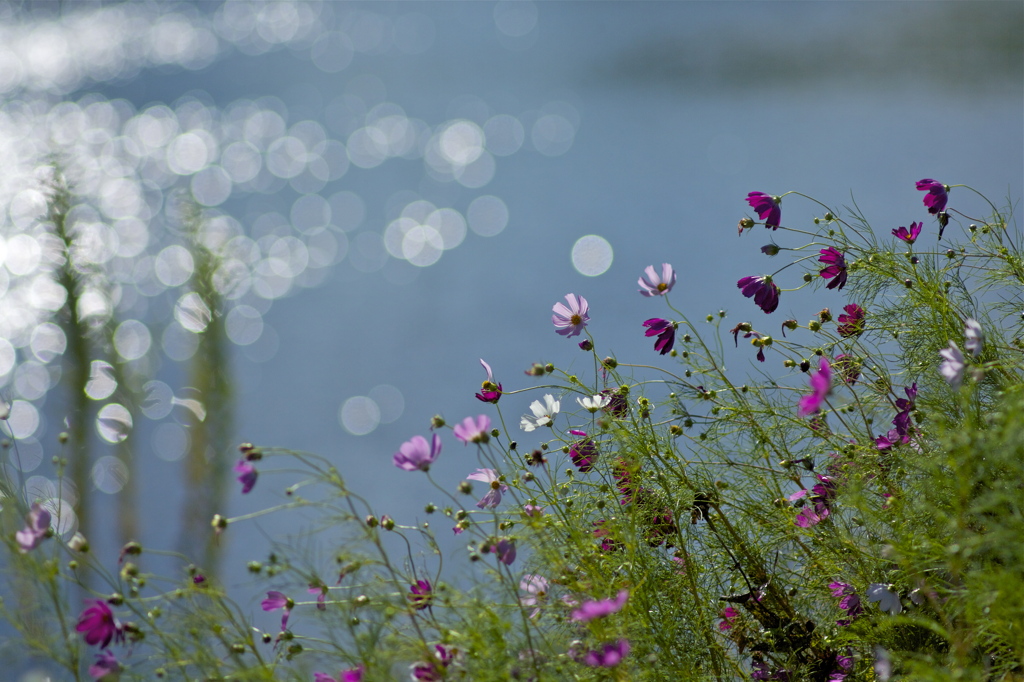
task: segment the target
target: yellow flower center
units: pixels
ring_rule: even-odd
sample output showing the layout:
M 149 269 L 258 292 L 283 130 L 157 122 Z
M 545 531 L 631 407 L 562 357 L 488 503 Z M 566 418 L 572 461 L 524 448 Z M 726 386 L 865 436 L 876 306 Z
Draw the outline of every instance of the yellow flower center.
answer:
M 578 325 L 582 323 L 582 317 L 577 314 L 573 314 L 570 320 L 573 326 Z
M 666 283 L 662 282 L 657 285 L 658 292 L 659 291 L 663 291 L 667 290 L 668 287 Z

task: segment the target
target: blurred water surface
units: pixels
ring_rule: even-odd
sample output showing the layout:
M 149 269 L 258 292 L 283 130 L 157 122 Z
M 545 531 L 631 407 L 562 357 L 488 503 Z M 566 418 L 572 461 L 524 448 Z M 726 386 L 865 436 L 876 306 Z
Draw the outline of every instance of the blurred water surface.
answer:
M 196 264 L 183 244 L 177 198 L 184 192 L 207 209 L 205 244 L 222 258 L 214 282 L 225 303 L 237 441 L 283 445 L 328 456 L 361 493 L 403 524 L 425 520 L 423 505 L 441 498 L 421 476 L 396 470 L 390 456 L 412 434 L 425 434 L 435 412 L 452 421 L 494 409 L 475 400 L 486 359 L 507 391 L 535 384 L 522 373 L 535 360 L 587 374 L 589 365 L 575 343 L 552 334 L 549 308 L 570 291 L 588 298 L 599 352 L 646 363 L 656 360 L 639 324 L 666 311 L 636 293 L 635 281 L 647 265 L 669 261 L 680 272 L 673 298 L 695 319 L 724 308 L 730 326 L 761 314 L 736 291 L 735 280 L 775 269 L 757 249 L 772 237 L 760 228 L 738 240 L 734 231 L 748 191 L 800 191 L 834 205 L 856 204 L 881 234 L 925 217 L 913 182 L 923 177 L 973 185 L 997 202 L 1024 190 L 1024 7 L 1018 3 L 536 3 L 526 0 L 489 3 L 146 2 L 0 5 L 0 384 L 13 409 L 8 425 L 19 441 L 18 466 L 32 497 L 66 494 L 48 466 L 63 421 L 60 358 L 68 343 L 54 318 L 67 296 L 54 282 L 54 246 L 38 225 L 46 205 L 38 168 L 56 153 L 83 200 L 75 210 L 81 258 L 101 281 L 80 304 L 87 319 L 119 321 L 111 342 L 119 358 L 149 379 L 139 410 L 119 404 L 108 366 L 96 360 L 87 392 L 97 403 L 96 442 L 116 444 L 127 438 L 137 451 L 138 529 L 148 545 L 174 546 L 186 484 L 181 465 L 199 403 L 190 391 L 186 366 L 212 314 L 188 287 Z M 299 529 L 292 520 L 268 518 L 226 534 L 226 579 L 254 557 L 251 546 Z M 100 528 L 107 527 L 128 472 L 119 458 L 99 452 L 91 474 Z M 473 452 L 448 436 L 433 476 L 450 488 L 478 466 Z M 233 486 L 225 514 L 254 510 L 281 498 L 282 488 L 267 476 L 243 499 Z M 774 318 L 807 317 L 810 305 L 841 307 L 843 298 L 786 296 Z M 786 197 L 785 223 L 796 226 L 823 211 L 798 197 Z M 539 392 L 500 401 L 510 429 Z M 982 218 L 981 202 L 957 189 L 955 200 Z M 517 433 L 521 451 L 537 447 L 536 434 Z M 733 364 L 742 371 L 753 354 L 740 347 Z M 101 551 L 116 546 L 112 535 L 95 539 Z

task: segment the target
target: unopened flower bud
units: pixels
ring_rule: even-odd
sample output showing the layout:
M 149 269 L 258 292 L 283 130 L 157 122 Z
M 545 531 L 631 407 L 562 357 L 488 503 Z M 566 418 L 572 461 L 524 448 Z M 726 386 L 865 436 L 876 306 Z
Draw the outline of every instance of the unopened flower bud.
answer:
M 804 273 L 803 277 L 803 281 L 807 283 L 810 283 L 813 279 L 813 277 L 811 273 Z
M 816 320 L 812 320 L 808 323 L 808 327 L 810 331 L 815 332 L 819 331 L 821 328 L 821 323 Z
M 461 481 L 458 487 L 458 492 L 465 494 L 469 494 L 472 492 L 472 488 L 471 484 L 467 481 Z
M 602 362 L 604 366 L 609 369 L 615 369 L 617 366 L 617 360 L 611 357 L 606 357 Z
M 833 318 L 829 308 L 825 308 L 818 312 L 818 315 L 820 322 L 825 323 L 831 321 Z
M 380 521 L 381 525 L 387 530 L 393 530 L 395 526 L 395 522 L 390 516 L 386 515 L 382 515 Z
M 807 360 L 802 360 L 800 363 L 800 368 L 802 372 L 808 372 L 810 368 L 810 362 Z
M 371 528 L 375 528 L 378 524 L 378 520 L 375 516 L 371 515 L 367 515 L 365 518 L 365 522 L 367 526 Z
M 431 420 L 431 429 L 438 429 L 444 427 L 446 423 L 443 417 L 439 415 L 435 415 Z
M 579 343 L 580 348 L 585 351 L 591 351 L 593 348 L 593 344 L 591 340 L 587 339 Z
M 544 367 L 544 371 L 549 374 L 554 372 L 555 370 L 555 366 L 551 363 L 547 363 Z
M 425 513 L 430 514 L 434 513 L 437 509 L 436 505 L 432 503 L 428 503 L 425 508 Z
M 683 429 L 678 425 L 674 424 L 670 426 L 669 432 L 673 436 L 679 436 L 683 434 Z
M 89 551 L 89 543 L 82 533 L 76 532 L 68 542 L 68 547 L 73 551 L 85 553 Z
M 913 286 L 913 281 L 909 278 L 904 280 L 904 284 L 906 288 L 912 288 Z
M 742 230 L 751 228 L 755 225 L 755 221 L 752 218 L 746 217 L 739 219 L 738 226 L 739 230 L 742 234 Z
M 795 330 L 798 326 L 798 322 L 794 319 L 785 320 L 782 324 L 782 328 L 783 327 L 790 330 Z
M 780 252 L 780 247 L 773 243 L 762 246 L 760 250 L 764 254 L 770 256 L 775 256 Z
M 211 526 L 215 529 L 215 532 L 219 534 L 221 532 L 226 528 L 228 524 L 228 520 L 219 514 L 215 514 L 211 522 Z
M 791 359 L 785 359 L 783 365 L 784 363 L 784 367 L 789 368 L 795 367 L 796 365 L 795 361 Z

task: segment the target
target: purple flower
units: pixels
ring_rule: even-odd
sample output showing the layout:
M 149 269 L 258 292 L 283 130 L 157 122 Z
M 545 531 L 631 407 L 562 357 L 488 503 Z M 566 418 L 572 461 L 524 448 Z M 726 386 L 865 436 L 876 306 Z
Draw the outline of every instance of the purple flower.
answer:
M 108 650 L 100 652 L 96 655 L 97 659 L 95 663 L 90 666 L 87 673 L 96 680 L 100 680 L 104 679 L 109 675 L 117 676 L 123 669 L 119 662 L 113 653 Z
M 605 389 L 601 391 L 601 395 L 607 395 L 609 400 L 604 409 L 606 412 L 610 412 L 615 418 L 621 418 L 627 414 L 628 406 L 626 399 L 617 389 Z
M 722 621 L 717 625 L 720 631 L 725 632 L 733 628 L 733 621 L 737 619 L 739 615 L 738 611 L 733 607 L 730 606 L 723 609 L 720 614 Z
M 642 325 L 648 328 L 644 335 L 648 337 L 654 336 L 658 337 L 654 347 L 660 354 L 664 355 L 670 352 L 673 348 L 675 337 L 675 325 L 670 321 L 658 318 L 653 318 L 644 322 Z
M 815 474 L 819 482 L 809 490 L 801 490 L 789 496 L 789 501 L 795 501 L 807 496 L 807 503 L 798 514 L 795 520 L 795 525 L 802 528 L 807 528 L 818 524 L 830 515 L 829 505 L 836 495 L 836 483 L 831 477 Z
M 571 620 L 579 622 L 587 622 L 620 611 L 629 597 L 629 590 L 624 589 L 620 591 L 615 599 L 609 599 L 593 601 L 584 601 L 579 608 L 572 611 L 571 616 Z
M 454 436 L 459 440 L 467 444 L 471 442 L 476 443 L 485 443 L 489 441 L 489 432 L 491 424 L 490 419 L 485 415 L 479 415 L 475 420 L 471 417 L 465 418 L 461 423 L 454 426 L 453 431 Z
M 411 678 L 415 682 L 439 682 L 444 679 L 448 667 L 455 658 L 443 645 L 435 645 L 434 660 L 426 661 L 413 664 Z
M 281 630 L 285 631 L 291 610 L 294 606 L 294 602 L 284 594 L 278 591 L 267 591 L 267 598 L 261 602 L 261 607 L 263 611 L 268 612 L 283 608 L 283 614 L 281 624 Z
M 525 574 L 521 580 L 520 585 L 520 589 L 528 594 L 525 596 L 520 596 L 519 601 L 522 606 L 535 606 L 529 617 L 534 619 L 540 612 L 540 607 L 546 600 L 549 587 L 549 583 L 547 579 L 541 576 L 533 574 Z
M 928 192 L 923 199 L 924 205 L 928 208 L 928 212 L 934 215 L 940 213 L 945 209 L 948 197 L 946 186 L 932 179 L 922 179 L 916 183 L 917 190 Z
M 247 494 L 252 490 L 256 482 L 258 476 L 258 472 L 252 464 L 243 458 L 232 468 L 238 474 L 237 479 L 242 485 L 242 494 Z
M 949 347 L 938 352 L 944 360 L 940 366 L 940 372 L 945 380 L 955 389 L 959 389 L 962 382 L 964 371 L 966 364 L 964 356 L 954 341 L 949 341 Z
M 910 443 L 911 439 L 908 434 L 902 433 L 897 429 L 892 429 L 885 435 L 876 437 L 876 448 L 880 451 L 888 450 L 897 445 Z
M 828 362 L 823 356 L 820 361 L 819 370 L 810 376 L 810 386 L 813 393 L 800 399 L 798 406 L 798 416 L 803 417 L 818 411 L 828 395 L 831 387 L 831 370 Z
M 435 433 L 432 437 L 432 441 L 429 446 L 425 438 L 418 435 L 402 444 L 399 451 L 393 455 L 394 465 L 406 471 L 420 470 L 425 472 L 429 470 L 430 465 L 435 461 L 441 450 L 441 443 L 439 435 Z
M 307 590 L 308 593 L 317 595 L 317 609 L 321 611 L 326 611 L 326 604 L 325 602 L 328 591 L 328 587 L 321 581 L 315 584 L 310 584 Z
M 910 228 L 902 226 L 892 230 L 892 234 L 899 239 L 909 244 L 913 244 L 916 240 L 922 230 L 923 224 L 919 222 L 912 222 Z
M 496 556 L 498 560 L 506 565 L 511 565 L 514 561 L 516 557 L 516 548 L 514 540 L 503 538 L 494 545 L 491 546 L 491 550 Z
M 767 315 L 777 309 L 779 301 L 780 290 L 773 282 L 770 276 L 764 276 L 748 276 L 741 279 L 737 282 L 737 287 L 741 289 L 743 296 L 749 298 L 753 297 L 755 302 Z
M 123 641 L 124 637 L 123 627 L 113 614 L 106 602 L 102 600 L 87 600 L 87 602 L 93 604 L 82 611 L 76 626 L 76 631 L 82 633 L 87 644 L 92 645 L 99 644 L 101 648 L 106 648 L 114 637 L 119 641 Z
M 571 434 L 584 438 L 574 443 L 570 447 L 570 456 L 573 463 L 579 469 L 581 473 L 588 473 L 593 467 L 598 455 L 597 447 L 593 440 L 588 438 L 586 432 L 579 430 L 570 430 Z
M 642 287 L 639 291 L 644 297 L 651 297 L 661 295 L 666 295 L 672 288 L 676 281 L 676 274 L 671 265 L 663 262 L 660 277 L 657 273 L 653 265 L 649 266 L 645 269 L 646 277 L 642 276 L 638 279 L 638 284 Z
M 428 580 L 418 580 L 410 586 L 410 592 L 407 596 L 411 606 L 417 610 L 421 610 L 425 609 L 431 605 L 434 597 L 431 584 Z
M 502 499 L 502 493 L 508 491 L 508 486 L 500 482 L 500 481 L 494 469 L 479 469 L 474 473 L 467 476 L 467 480 L 475 480 L 488 483 L 490 489 L 485 495 L 477 504 L 477 508 L 496 508 Z
M 586 326 L 586 322 L 590 319 L 588 313 L 589 307 L 585 298 L 571 293 L 565 296 L 568 306 L 560 302 L 554 303 L 552 321 L 556 329 L 556 333 L 570 338 L 580 334 Z
M 581 662 L 587 666 L 594 667 L 612 668 L 618 666 L 621 662 L 628 654 L 630 650 L 629 640 L 621 639 L 617 642 L 603 644 L 599 650 L 592 650 L 583 655 Z
M 781 198 L 776 198 L 762 192 L 749 192 L 746 200 L 751 207 L 765 223 L 766 228 L 776 229 L 780 226 L 781 212 L 779 205 Z
M 905 391 L 907 398 L 900 398 L 895 401 L 896 406 L 899 412 L 893 420 L 897 433 L 902 436 L 908 435 L 911 428 L 911 414 L 916 406 L 916 399 L 918 392 L 916 382 L 910 387 L 905 387 Z
M 847 338 L 853 336 L 859 336 L 864 330 L 864 324 L 865 312 L 863 308 L 857 304 L 849 304 L 844 307 L 845 314 L 839 315 L 837 331 L 842 337 Z
M 842 354 L 837 356 L 833 359 L 832 366 L 843 381 L 851 386 L 855 384 L 860 375 L 861 362 L 852 355 Z
M 35 501 L 31 506 L 29 513 L 26 517 L 26 528 L 15 533 L 16 540 L 22 553 L 28 552 L 36 547 L 48 536 L 51 520 L 51 513 Z
M 319 672 L 314 672 L 314 682 L 362 682 L 363 676 L 365 671 L 364 666 L 360 665 L 355 668 L 340 672 L 339 678 L 335 678 L 327 674 Z
M 524 507 L 524 513 L 528 516 L 534 518 L 538 518 L 544 515 L 544 508 L 538 505 L 526 504 Z
M 863 608 L 860 598 L 851 585 L 837 581 L 829 584 L 830 589 L 834 598 L 840 598 L 839 607 L 846 612 L 848 618 L 838 620 L 837 625 L 845 627 L 858 617 L 863 613 Z
M 847 279 L 847 268 L 844 255 L 833 247 L 829 247 L 820 251 L 819 262 L 827 264 L 820 272 L 820 276 L 824 278 L 833 280 L 825 286 L 828 289 L 836 289 L 840 290 L 845 286 Z
M 476 398 L 481 401 L 497 404 L 502 394 L 502 386 L 500 383 L 496 384 L 493 380 L 493 375 L 490 365 L 480 358 L 480 362 L 487 374 L 487 379 L 483 382 L 481 393 L 476 393 Z

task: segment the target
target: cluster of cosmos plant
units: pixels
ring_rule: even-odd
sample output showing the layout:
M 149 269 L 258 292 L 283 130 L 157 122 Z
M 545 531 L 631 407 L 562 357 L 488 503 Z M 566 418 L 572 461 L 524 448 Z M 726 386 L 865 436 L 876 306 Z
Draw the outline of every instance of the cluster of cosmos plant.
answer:
M 517 607 L 532 624 L 552 616 L 576 629 L 579 637 L 561 654 L 574 665 L 597 669 L 617 669 L 628 661 L 637 644 L 605 624 L 619 622 L 642 586 L 628 583 L 610 594 L 567 589 L 562 581 L 523 565 L 533 554 L 507 523 L 477 547 L 518 585 Z M 480 513 L 495 513 L 512 498 L 515 517 L 538 522 L 552 512 L 533 502 L 521 501 L 489 449 L 503 436 L 489 415 L 477 413 L 450 425 L 439 416 L 433 418 L 429 435 L 413 435 L 391 456 L 395 468 L 428 474 L 442 453 L 444 427 L 465 447 L 474 446 L 490 465 L 467 473 L 458 491 L 470 495 L 472 480 L 486 488 L 475 504 Z M 810 386 L 790 404 L 794 418 L 823 440 L 830 435 L 827 416 L 842 414 L 831 402 L 843 391 L 855 395 L 864 360 L 854 355 L 857 339 L 868 330 L 868 313 L 859 303 L 847 302 L 835 323 L 836 346 L 842 353 L 817 352 L 816 366 L 806 360 L 799 365 Z M 824 469 L 817 471 L 811 457 L 781 463 L 800 489 L 777 501 L 791 510 L 792 526 L 812 534 L 841 511 L 842 494 L 852 472 L 848 453 L 832 452 Z M 597 478 L 604 448 L 613 450 L 604 418 L 624 418 L 630 411 L 624 391 L 584 389 L 574 402 L 595 425 L 570 424 L 563 449 L 574 469 L 566 474 Z M 670 549 L 680 533 L 678 514 L 643 483 L 643 472 L 619 452 L 609 468 L 621 509 L 633 511 L 646 547 Z M 907 590 L 883 580 L 858 585 L 852 577 L 833 576 L 828 588 L 837 611 L 836 628 L 845 630 L 868 615 L 867 604 L 877 604 L 880 613 L 896 615 L 924 604 L 921 588 Z M 141 639 L 136 625 L 121 622 L 114 612 L 122 596 L 89 600 L 74 627 L 88 645 L 99 648 L 89 672 L 95 679 L 113 679 L 124 667 L 109 647 Z M 717 632 L 743 650 L 757 627 L 778 630 L 780 605 L 769 581 L 739 595 L 720 598 L 730 603 L 718 612 Z M 917 424 L 919 386 L 915 381 L 892 396 L 892 427 L 869 444 L 880 458 L 909 450 L 920 452 L 926 435 Z M 985 348 L 985 330 L 976 319 L 963 320 L 963 352 L 955 339 L 940 353 L 934 371 L 957 392 L 967 376 L 981 382 L 985 370 L 977 363 Z M 556 333 L 566 339 L 587 335 L 578 345 L 583 352 L 594 352 L 589 301 L 571 292 L 553 305 L 551 321 Z M 423 641 L 426 654 L 408 666 L 413 682 L 439 682 L 464 665 L 466 653 L 448 641 Z M 269 590 L 260 605 L 263 611 L 282 613 L 277 643 L 292 637 L 289 622 L 296 609 L 328 609 L 332 588 L 317 578 L 309 584 L 310 601 L 298 601 L 286 591 Z M 547 393 L 531 403 L 517 425 L 524 434 L 559 433 L 565 397 Z M 435 578 L 424 576 L 415 569 L 401 598 L 415 623 L 446 602 Z M 54 535 L 50 511 L 34 502 L 15 540 L 21 553 L 32 552 Z M 841 292 L 855 274 L 843 249 L 830 246 L 816 253 L 826 291 Z M 853 671 L 855 659 L 850 648 L 823 645 L 812 654 L 822 680 L 841 682 Z M 780 290 L 774 283 L 775 274 L 740 279 L 739 290 L 767 314 L 777 309 Z M 672 264 L 650 265 L 638 279 L 639 293 L 647 298 L 668 297 L 678 279 Z M 675 357 L 676 330 L 681 326 L 694 330 L 687 320 L 649 318 L 642 323 L 646 337 L 655 337 L 654 352 Z M 773 660 L 768 648 L 749 655 L 751 680 L 795 680 L 795 672 Z M 263 450 L 245 443 L 234 469 L 243 495 L 256 487 Z M 610 517 L 588 522 L 596 550 L 611 556 L 626 545 Z M 780 198 L 752 192 L 747 200 L 770 230 L 787 230 L 781 222 Z M 924 179 L 916 187 L 926 193 L 924 205 L 944 226 L 949 187 Z M 517 393 L 496 380 L 489 362 L 479 360 L 486 375 L 476 399 L 495 408 L 506 395 Z M 361 663 L 336 673 L 314 672 L 314 682 L 360 682 L 369 671 Z M 691 507 L 691 524 L 708 521 L 716 502 L 713 494 L 697 493 Z M 754 341 L 761 363 L 771 340 L 748 323 L 742 323 L 730 331 L 737 342 L 740 333 Z M 911 246 L 921 235 L 921 223 L 891 230 L 894 238 Z M 525 457 L 526 468 L 547 467 L 546 445 Z M 458 536 L 474 527 L 468 512 L 460 511 L 451 532 Z M 367 527 L 394 530 L 396 521 L 386 516 L 365 518 Z M 825 308 L 806 327 L 815 333 L 833 318 Z M 814 623 L 789 635 L 808 649 Z M 671 557 L 677 575 L 687 576 L 687 562 L 678 552 Z M 532 378 L 552 373 L 553 367 L 536 364 L 524 373 Z M 68 545 L 75 552 L 87 551 L 86 539 L 78 533 Z M 884 511 L 894 492 L 881 483 L 878 493 Z M 608 358 L 598 361 L 606 374 L 618 364 Z M 793 319 L 782 323 L 783 333 L 800 327 Z M 128 543 L 119 561 L 141 549 Z M 219 515 L 213 525 L 218 534 L 228 525 Z M 641 397 L 639 413 L 649 417 L 650 405 Z M 875 670 L 886 670 L 887 659 L 879 655 Z M 197 587 L 207 580 L 197 572 L 191 578 Z M 740 222 L 741 234 L 753 224 L 749 218 Z M 697 391 L 705 400 L 712 394 L 701 386 Z M 761 250 L 774 256 L 781 246 Z M 535 480 L 528 470 L 522 479 Z

